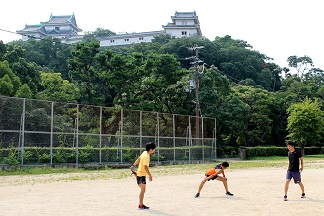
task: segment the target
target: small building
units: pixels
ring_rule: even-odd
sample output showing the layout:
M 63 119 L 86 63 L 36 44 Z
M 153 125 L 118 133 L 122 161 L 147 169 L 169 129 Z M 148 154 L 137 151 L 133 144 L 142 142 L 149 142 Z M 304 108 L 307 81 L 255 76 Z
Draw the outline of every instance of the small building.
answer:
M 78 35 L 78 32 L 82 32 L 83 31 L 79 28 L 78 28 L 74 14 L 73 15 L 59 16 L 53 16 L 52 14 L 47 22 L 40 22 L 40 24 L 34 25 L 28 25 L 26 24 L 24 29 L 16 31 L 17 33 L 22 35 L 22 41 L 26 41 L 30 38 L 41 39 L 45 37 L 51 36 L 55 38 L 59 38 L 60 39 L 73 37 Z
M 104 47 L 107 46 L 118 46 L 134 44 L 145 42 L 146 43 L 151 43 L 155 36 L 168 34 L 172 37 L 191 37 L 202 36 L 200 25 L 198 17 L 195 12 L 175 12 L 175 16 L 171 16 L 172 22 L 166 25 L 162 25 L 163 30 L 145 32 L 121 34 L 113 35 L 105 37 L 97 37 L 96 39 L 100 42 L 100 46 Z M 31 25 L 27 26 L 22 30 L 16 32 L 23 35 L 23 40 L 26 40 L 30 37 L 38 38 L 42 38 L 48 36 L 52 36 L 57 38 L 61 38 L 62 43 L 71 44 L 82 41 L 83 35 L 76 34 L 82 30 L 77 27 L 75 20 L 74 14 L 71 16 L 51 16 L 49 21 L 41 23 L 41 25 L 34 25 L 34 27 Z
M 170 16 L 173 22 L 162 26 L 165 31 L 165 33 L 177 38 L 182 37 L 191 37 L 202 36 L 200 25 L 198 17 L 195 12 L 176 12 L 174 16 Z

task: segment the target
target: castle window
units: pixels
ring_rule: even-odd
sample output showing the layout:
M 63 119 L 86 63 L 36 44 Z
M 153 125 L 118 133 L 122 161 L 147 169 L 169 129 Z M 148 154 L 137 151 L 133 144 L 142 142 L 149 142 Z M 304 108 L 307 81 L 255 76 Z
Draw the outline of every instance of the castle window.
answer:
M 55 27 L 55 30 L 58 31 L 60 30 L 60 27 Z
M 182 24 L 183 25 L 187 25 L 187 21 L 183 21 Z
M 130 40 L 128 39 L 124 39 L 126 42 Z
M 182 31 L 182 35 L 187 35 L 187 31 Z
M 139 37 L 139 40 L 143 40 L 143 37 Z
M 116 42 L 114 40 L 110 40 L 111 44 L 112 43 Z

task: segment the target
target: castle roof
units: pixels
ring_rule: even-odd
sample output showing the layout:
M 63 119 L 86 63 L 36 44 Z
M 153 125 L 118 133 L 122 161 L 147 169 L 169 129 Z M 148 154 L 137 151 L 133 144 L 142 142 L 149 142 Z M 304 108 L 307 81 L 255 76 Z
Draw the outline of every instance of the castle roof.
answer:
M 44 28 L 50 26 L 54 27 L 67 26 L 67 25 L 71 26 L 74 30 L 74 35 L 76 32 L 80 32 L 83 31 L 79 28 L 77 26 L 76 20 L 74 14 L 70 15 L 57 16 L 53 16 L 52 13 L 48 21 L 44 22 L 40 22 L 40 24 L 32 25 L 28 25 L 26 24 L 24 29 L 16 31 L 18 33 L 22 35 L 26 35 L 34 33 L 39 33 L 39 34 L 44 36 L 49 35 L 68 35 L 72 33 L 71 31 L 65 31 L 64 28 L 59 30 L 55 29 L 49 31 Z
M 171 16 L 172 22 L 173 23 L 168 23 L 167 25 L 163 25 L 161 26 L 165 29 L 177 29 L 181 28 L 188 29 L 196 29 L 198 33 L 198 35 L 202 35 L 199 21 L 198 16 L 197 16 L 195 11 L 193 12 L 178 12 L 176 11 L 174 16 Z M 184 24 L 180 24 L 180 22 L 176 23 L 177 19 L 179 22 L 179 20 L 182 21 L 193 20 L 193 25 L 189 25 L 188 23 Z

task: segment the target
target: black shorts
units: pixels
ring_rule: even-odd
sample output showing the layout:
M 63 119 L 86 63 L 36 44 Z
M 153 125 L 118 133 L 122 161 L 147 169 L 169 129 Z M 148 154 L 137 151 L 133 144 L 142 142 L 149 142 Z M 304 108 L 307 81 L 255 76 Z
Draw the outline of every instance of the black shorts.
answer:
M 146 184 L 146 176 L 137 176 L 137 184 Z
M 217 179 L 218 175 L 214 176 L 213 178 L 209 179 L 208 180 L 208 181 Z M 206 177 L 209 177 L 211 175 L 205 174 Z

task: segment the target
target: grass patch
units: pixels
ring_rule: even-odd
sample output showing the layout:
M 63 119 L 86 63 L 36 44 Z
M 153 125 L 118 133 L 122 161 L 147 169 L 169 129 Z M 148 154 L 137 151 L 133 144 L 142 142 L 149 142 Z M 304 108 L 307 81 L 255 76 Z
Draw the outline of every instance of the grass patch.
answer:
M 15 175 L 24 176 L 31 176 L 57 174 L 62 174 L 61 180 L 86 180 L 109 179 L 119 179 L 131 177 L 129 168 L 117 169 L 108 168 L 101 170 L 93 170 L 78 168 L 54 168 L 45 166 L 40 168 L 31 167 L 23 168 L 16 168 L 8 171 L 0 170 L 0 176 L 11 176 Z M 288 166 L 288 157 L 256 157 L 245 160 L 226 160 L 229 162 L 230 166 L 228 170 L 262 168 L 268 167 L 269 168 L 284 168 Z M 203 173 L 210 168 L 215 166 L 219 161 L 211 163 L 199 164 L 171 165 L 150 167 L 150 169 L 154 176 L 175 175 L 180 175 L 199 174 Z M 305 162 L 305 167 L 324 168 L 324 155 L 308 155 L 303 157 Z

